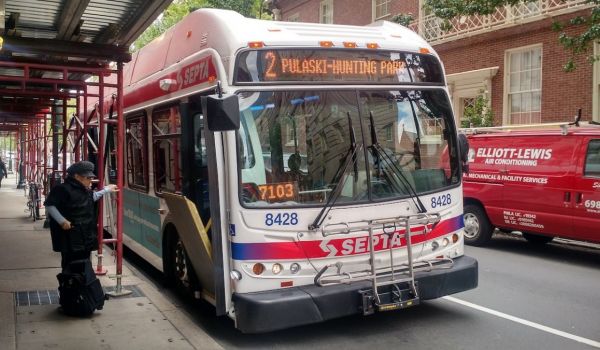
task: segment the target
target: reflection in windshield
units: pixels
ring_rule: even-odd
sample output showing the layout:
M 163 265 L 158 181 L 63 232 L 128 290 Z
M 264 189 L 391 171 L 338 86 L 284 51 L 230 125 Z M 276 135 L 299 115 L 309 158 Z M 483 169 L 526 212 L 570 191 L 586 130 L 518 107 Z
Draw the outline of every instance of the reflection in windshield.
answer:
M 400 169 L 417 193 L 432 191 L 458 182 L 455 145 L 448 145 L 448 136 L 455 131 L 448 129 L 451 114 L 446 95 L 442 90 L 420 91 L 278 91 L 244 92 L 240 94 L 241 126 L 238 136 L 238 150 L 241 172 L 241 198 L 246 205 L 253 206 L 324 205 L 334 189 L 340 192 L 335 204 L 410 196 L 405 186 L 398 186 L 393 172 L 384 170 L 385 165 Z M 377 160 L 369 150 L 372 140 L 362 138 L 370 132 L 370 113 L 379 144 L 390 160 L 386 163 L 376 164 Z M 356 143 L 361 149 L 353 159 L 353 164 L 343 174 L 335 176 L 351 146 L 349 122 L 356 132 Z

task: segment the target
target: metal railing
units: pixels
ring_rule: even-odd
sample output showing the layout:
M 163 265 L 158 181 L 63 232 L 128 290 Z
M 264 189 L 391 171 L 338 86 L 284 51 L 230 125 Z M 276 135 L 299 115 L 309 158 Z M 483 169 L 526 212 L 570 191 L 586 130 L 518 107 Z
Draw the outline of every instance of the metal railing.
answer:
M 447 21 L 437 17 L 432 14 L 423 16 L 416 22 L 411 24 L 410 28 L 421 35 L 424 39 L 434 45 L 496 30 L 510 27 L 529 22 L 536 21 L 550 17 L 573 12 L 592 7 L 586 0 L 539 0 L 533 2 L 511 6 L 499 7 L 494 13 L 487 15 L 460 16 Z

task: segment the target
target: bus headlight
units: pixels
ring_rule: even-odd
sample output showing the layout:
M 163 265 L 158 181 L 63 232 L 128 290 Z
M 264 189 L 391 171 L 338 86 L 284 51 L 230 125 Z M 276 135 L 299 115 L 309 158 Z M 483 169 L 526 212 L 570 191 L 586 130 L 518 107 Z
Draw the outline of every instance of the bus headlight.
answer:
M 301 268 L 299 264 L 297 263 L 293 263 L 292 265 L 291 263 L 290 270 L 292 274 L 297 274 L 300 270 Z
M 232 270 L 230 273 L 230 276 L 232 280 L 236 280 L 238 281 L 242 279 L 242 276 L 240 272 L 236 270 Z
M 447 247 L 449 244 L 449 240 L 448 238 L 444 238 L 442 241 L 442 247 Z
M 276 263 L 272 266 L 272 270 L 273 274 L 280 274 L 283 269 L 282 265 L 278 263 Z
M 437 241 L 433 241 L 431 244 L 432 250 L 433 251 L 437 250 L 439 247 L 439 243 Z

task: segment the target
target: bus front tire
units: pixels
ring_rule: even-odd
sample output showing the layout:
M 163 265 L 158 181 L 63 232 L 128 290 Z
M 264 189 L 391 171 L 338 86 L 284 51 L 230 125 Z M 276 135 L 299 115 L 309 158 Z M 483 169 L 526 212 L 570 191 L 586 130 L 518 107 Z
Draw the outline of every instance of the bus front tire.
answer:
M 464 239 L 466 244 L 476 246 L 482 246 L 487 244 L 491 239 L 493 232 L 493 228 L 484 210 L 480 206 L 472 204 L 468 204 L 464 206 Z
M 522 235 L 528 242 L 528 243 L 536 245 L 543 245 L 549 243 L 553 240 L 553 237 L 523 232 Z
M 167 258 L 168 260 L 165 267 L 167 284 L 175 289 L 177 293 L 184 295 L 192 293 L 192 278 L 193 272 L 191 264 L 184 246 L 177 232 L 171 232 L 167 242 Z

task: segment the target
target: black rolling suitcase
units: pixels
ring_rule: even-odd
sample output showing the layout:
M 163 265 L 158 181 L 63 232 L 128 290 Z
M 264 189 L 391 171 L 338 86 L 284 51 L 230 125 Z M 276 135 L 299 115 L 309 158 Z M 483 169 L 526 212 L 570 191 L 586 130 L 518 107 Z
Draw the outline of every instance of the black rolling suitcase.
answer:
M 84 259 L 82 260 L 76 260 L 68 264 L 57 276 L 59 283 L 59 301 L 64 313 L 71 316 L 87 316 L 92 314 L 96 310 L 102 310 L 106 297 L 99 281 L 94 272 L 90 259 Z

